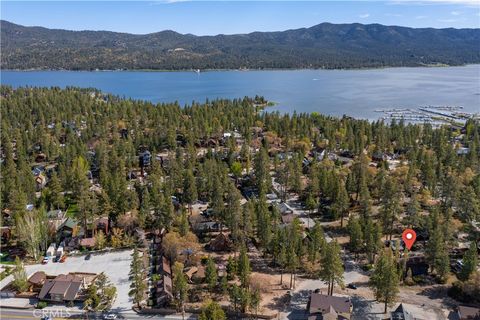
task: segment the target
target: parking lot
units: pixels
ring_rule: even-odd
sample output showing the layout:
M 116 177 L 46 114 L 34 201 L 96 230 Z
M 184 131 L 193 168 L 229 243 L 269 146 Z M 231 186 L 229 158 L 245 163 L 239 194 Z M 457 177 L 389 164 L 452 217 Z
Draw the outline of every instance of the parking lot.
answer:
M 109 252 L 98 254 L 93 254 L 89 260 L 85 260 L 85 255 L 72 257 L 68 257 L 64 263 L 55 263 L 51 261 L 44 265 L 40 264 L 30 265 L 26 266 L 27 275 L 30 276 L 37 271 L 43 271 L 48 275 L 66 274 L 70 272 L 80 272 L 99 273 L 104 272 L 117 289 L 117 297 L 111 309 L 119 312 L 124 311 L 131 310 L 132 301 L 128 295 L 130 285 L 128 275 L 130 270 L 131 254 L 132 250 Z M 1 281 L 2 287 L 12 281 L 12 275 Z

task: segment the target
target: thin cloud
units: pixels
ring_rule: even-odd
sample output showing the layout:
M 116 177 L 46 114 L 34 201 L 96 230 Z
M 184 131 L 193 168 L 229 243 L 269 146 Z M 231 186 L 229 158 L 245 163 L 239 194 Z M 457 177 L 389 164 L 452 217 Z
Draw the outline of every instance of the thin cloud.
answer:
M 360 14 L 359 17 L 360 18 L 364 19 L 370 17 L 370 14 L 368 13 L 364 13 L 366 14 Z
M 446 23 L 451 23 L 456 22 L 459 20 L 455 19 L 439 19 L 436 21 Z
M 394 17 L 403 17 L 403 16 L 402 14 L 398 14 L 386 13 L 385 16 Z
M 415 19 L 423 19 L 427 18 L 427 16 L 421 15 L 417 16 L 416 15 Z
M 461 14 L 461 12 L 457 11 L 453 11 L 452 10 L 451 15 L 456 16 L 462 15 Z

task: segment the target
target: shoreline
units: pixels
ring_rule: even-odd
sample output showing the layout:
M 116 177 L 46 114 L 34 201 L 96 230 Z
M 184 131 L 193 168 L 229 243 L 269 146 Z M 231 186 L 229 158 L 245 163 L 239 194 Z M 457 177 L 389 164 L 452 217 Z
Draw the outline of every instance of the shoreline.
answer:
M 278 71 L 360 71 L 394 69 L 412 69 L 427 68 L 431 69 L 440 68 L 456 68 L 474 66 L 480 65 L 480 63 L 470 63 L 472 64 L 456 65 L 446 65 L 446 64 L 414 66 L 393 66 L 371 67 L 347 68 L 268 68 L 246 69 L 237 69 L 233 68 L 223 69 L 200 69 L 200 73 L 215 72 L 228 72 L 235 71 L 239 72 Z M 112 70 L 108 69 L 88 70 L 53 69 L 0 69 L 0 72 L 76 72 L 87 72 L 91 73 L 114 72 L 124 73 L 131 72 L 173 73 L 186 72 L 192 72 L 196 73 L 195 69 L 182 69 L 178 70 L 162 69 L 116 69 Z

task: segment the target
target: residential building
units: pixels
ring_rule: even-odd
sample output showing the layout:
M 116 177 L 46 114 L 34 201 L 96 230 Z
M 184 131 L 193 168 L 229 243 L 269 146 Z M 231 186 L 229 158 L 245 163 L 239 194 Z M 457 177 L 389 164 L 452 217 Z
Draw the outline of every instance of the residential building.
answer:
M 480 308 L 471 307 L 465 306 L 459 306 L 457 312 L 459 320 L 480 320 Z
M 309 301 L 307 306 L 308 314 L 309 312 L 308 320 L 315 320 L 319 319 L 328 320 L 349 320 L 351 316 L 352 310 L 352 303 L 349 297 L 332 296 L 326 295 L 319 293 L 312 293 Z
M 38 296 L 39 300 L 49 301 L 56 302 L 72 302 L 78 300 L 79 294 L 82 289 L 86 289 L 83 278 L 76 275 L 70 274 L 67 275 L 61 274 L 53 279 L 49 279 L 44 283 Z

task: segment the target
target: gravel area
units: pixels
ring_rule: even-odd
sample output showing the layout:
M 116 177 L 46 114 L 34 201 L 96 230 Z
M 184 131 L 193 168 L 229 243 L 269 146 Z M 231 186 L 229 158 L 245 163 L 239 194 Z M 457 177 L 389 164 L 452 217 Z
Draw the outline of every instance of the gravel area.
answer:
M 126 251 L 109 252 L 98 254 L 92 254 L 91 260 L 85 260 L 85 255 L 68 257 L 64 263 L 53 263 L 51 260 L 48 264 L 42 265 L 43 264 L 27 265 L 26 267 L 27 275 L 30 276 L 37 271 L 43 271 L 49 275 L 54 275 L 65 274 L 71 272 L 80 272 L 99 273 L 104 272 L 117 289 L 117 297 L 111 309 L 119 312 L 131 309 L 132 304 L 132 300 L 128 295 L 130 284 L 128 275 L 130 270 L 131 254 L 132 250 L 124 250 Z M 13 280 L 11 275 L 0 282 L 1 288 Z

